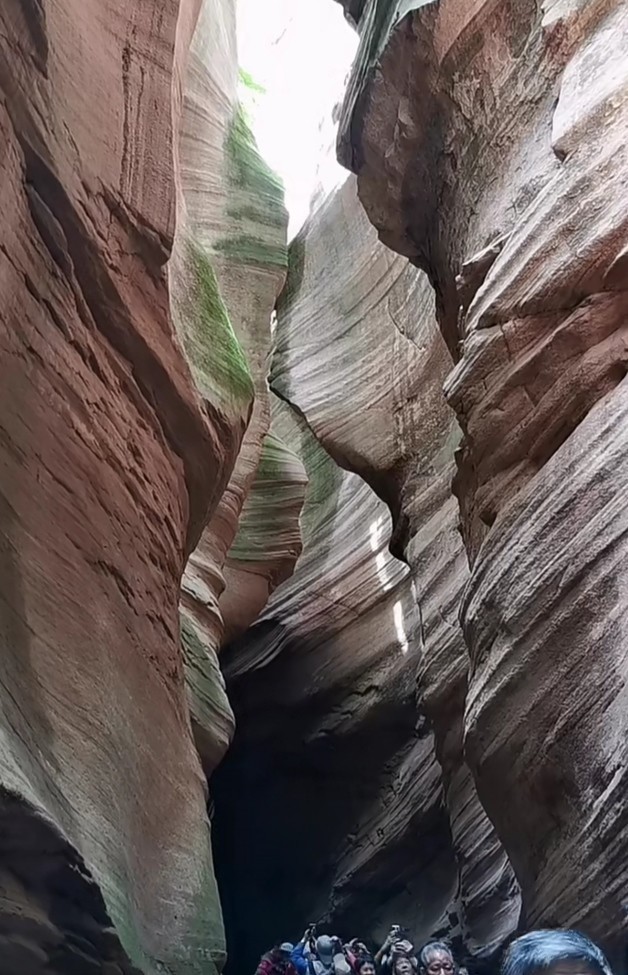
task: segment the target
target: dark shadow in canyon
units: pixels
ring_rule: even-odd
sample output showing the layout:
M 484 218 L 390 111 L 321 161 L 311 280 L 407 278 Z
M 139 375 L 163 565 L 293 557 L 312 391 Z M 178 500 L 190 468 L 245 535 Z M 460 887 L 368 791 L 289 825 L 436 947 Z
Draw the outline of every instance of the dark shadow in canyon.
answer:
M 227 975 L 251 975 L 262 953 L 274 943 L 298 939 L 307 921 L 318 921 L 348 938 L 356 935 L 378 941 L 396 914 L 449 903 L 456 878 L 448 820 L 436 795 L 431 808 L 412 809 L 399 832 L 360 859 L 362 844 L 372 838 L 364 818 L 395 804 L 394 777 L 403 761 L 428 733 L 418 727 L 413 686 L 399 674 L 399 686 L 386 695 L 369 686 L 360 693 L 349 682 L 306 694 L 296 703 L 290 699 L 295 687 L 303 686 L 306 654 L 330 641 L 329 635 L 313 635 L 296 643 L 267 620 L 225 651 L 226 673 L 230 654 L 245 652 L 247 640 L 281 641 L 283 651 L 266 667 L 244 673 L 227 686 L 238 726 L 232 747 L 210 783 L 215 802 L 214 855 L 225 920 L 228 948 Z M 454 916 L 442 934 L 457 924 Z
M 4 790 L 0 790 L 0 969 L 4 975 L 139 975 L 139 971 L 131 964 L 112 926 L 99 889 L 79 855 L 60 835 L 23 800 Z

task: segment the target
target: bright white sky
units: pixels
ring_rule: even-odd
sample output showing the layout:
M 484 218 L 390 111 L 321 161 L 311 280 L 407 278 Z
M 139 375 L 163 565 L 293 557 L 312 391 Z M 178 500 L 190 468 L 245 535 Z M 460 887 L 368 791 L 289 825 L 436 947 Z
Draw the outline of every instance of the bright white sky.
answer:
M 266 94 L 257 96 L 252 107 L 248 95 L 245 100 L 252 116 L 254 132 L 262 155 L 284 181 L 287 207 L 290 214 L 289 236 L 293 237 L 307 217 L 312 193 L 320 184 L 328 192 L 348 175 L 335 161 L 335 129 L 331 117 L 334 105 L 342 99 L 346 78 L 357 47 L 357 35 L 344 18 L 341 5 L 331 0 L 238 0 L 238 37 L 240 66 L 266 89 Z

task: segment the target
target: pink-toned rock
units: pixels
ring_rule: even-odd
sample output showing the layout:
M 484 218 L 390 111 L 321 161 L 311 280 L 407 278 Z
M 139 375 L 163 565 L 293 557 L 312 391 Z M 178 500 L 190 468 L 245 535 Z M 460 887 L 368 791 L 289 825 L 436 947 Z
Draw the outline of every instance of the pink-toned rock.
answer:
M 443 0 L 439 3 L 392 4 L 387 18 L 363 20 L 361 47 L 344 111 L 341 156 L 358 173 L 359 195 L 384 241 L 426 269 L 436 290 L 439 323 L 457 364 L 445 387 L 464 432 L 456 485 L 466 545 L 474 564 L 461 616 L 472 660 L 465 722 L 467 751 L 482 800 L 512 860 L 521 885 L 526 923 L 576 925 L 601 940 L 611 953 L 621 950 L 625 932 L 624 888 L 628 853 L 622 830 L 626 750 L 615 715 L 624 708 L 625 657 L 621 632 L 626 613 L 621 506 L 625 488 L 622 453 L 627 350 L 624 282 L 628 232 L 625 209 L 628 168 L 625 140 L 628 123 L 628 5 L 622 0 L 500 4 Z
M 165 269 L 174 230 L 173 135 L 170 110 L 178 3 L 164 0 L 156 17 L 152 5 L 45 2 L 3 5 L 0 15 L 0 197 L 2 204 L 0 339 L 0 640 L 2 644 L 0 782 L 37 810 L 84 858 L 131 960 L 147 974 L 166 967 L 179 975 L 214 970 L 224 948 L 211 916 L 217 911 L 202 772 L 190 733 L 179 638 L 178 589 L 184 564 L 219 496 L 225 453 L 221 429 L 207 418 L 171 322 Z

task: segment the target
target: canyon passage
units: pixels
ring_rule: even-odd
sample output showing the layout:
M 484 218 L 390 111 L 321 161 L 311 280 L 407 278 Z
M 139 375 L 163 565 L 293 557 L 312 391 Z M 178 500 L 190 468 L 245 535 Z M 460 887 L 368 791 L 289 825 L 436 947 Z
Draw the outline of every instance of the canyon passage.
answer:
M 411 932 L 414 943 L 446 938 L 471 975 L 493 975 L 508 940 L 531 927 L 576 927 L 600 943 L 618 975 L 627 973 L 628 773 L 628 0 L 294 0 L 281 30 L 269 34 L 269 72 L 294 109 L 275 109 L 275 147 L 312 173 L 301 226 L 293 191 L 266 158 L 255 124 L 273 97 L 240 60 L 243 15 L 230 0 L 2 0 L 0 27 L 0 975 L 249 975 L 270 945 L 298 938 L 307 923 L 379 946 L 394 921 Z M 349 30 L 354 60 L 322 122 L 298 107 L 334 76 L 332 36 Z M 252 48 L 281 8 L 278 0 L 247 1 L 258 17 Z

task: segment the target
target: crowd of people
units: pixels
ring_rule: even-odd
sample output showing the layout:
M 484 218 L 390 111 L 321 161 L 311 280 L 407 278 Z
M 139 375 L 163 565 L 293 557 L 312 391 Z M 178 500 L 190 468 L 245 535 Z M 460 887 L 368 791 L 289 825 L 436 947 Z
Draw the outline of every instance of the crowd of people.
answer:
M 261 958 L 255 975 L 467 975 L 466 970 L 458 965 L 451 948 L 443 942 L 432 941 L 416 951 L 412 943 L 398 925 L 393 926 L 383 945 L 375 952 L 370 951 L 365 943 L 356 938 L 346 942 L 336 936 L 317 934 L 316 925 L 309 925 L 298 943 L 285 942 L 274 947 Z M 505 952 L 501 964 L 501 975 L 564 975 L 572 970 L 580 975 L 613 975 L 603 952 L 583 933 L 565 929 L 534 931 L 515 939 Z

